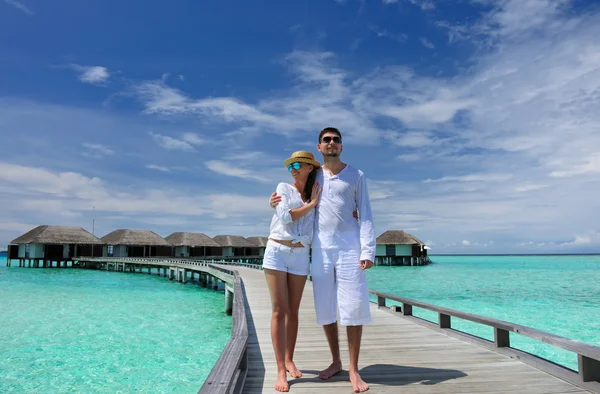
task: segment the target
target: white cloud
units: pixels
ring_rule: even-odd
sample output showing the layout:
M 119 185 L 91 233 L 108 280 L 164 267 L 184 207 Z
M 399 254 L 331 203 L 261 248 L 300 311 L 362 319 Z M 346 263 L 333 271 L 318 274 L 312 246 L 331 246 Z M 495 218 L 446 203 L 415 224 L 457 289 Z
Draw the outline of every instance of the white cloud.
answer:
M 202 145 L 206 143 L 206 141 L 201 138 L 198 134 L 190 132 L 187 132 L 182 135 L 181 139 L 189 144 L 197 146 Z
M 513 176 L 510 174 L 477 173 L 475 174 L 471 174 L 460 176 L 446 176 L 441 178 L 435 179 L 428 179 L 424 181 L 425 183 L 434 182 L 447 182 L 451 181 L 456 182 L 502 182 L 510 180 Z
M 363 138 L 361 144 L 377 144 L 375 137 L 378 133 L 368 117 L 362 116 L 360 108 L 353 108 L 352 98 L 354 87 L 344 71 L 333 66 L 335 59 L 332 53 L 315 53 L 296 51 L 288 55 L 284 61 L 296 78 L 297 85 L 288 95 L 271 97 L 252 104 L 233 97 L 214 97 L 194 99 L 179 90 L 167 85 L 162 81 L 146 81 L 135 84 L 129 93 L 142 102 L 146 113 L 173 116 L 196 116 L 215 124 L 230 124 L 243 129 L 245 135 L 268 133 L 290 135 L 308 130 L 321 130 L 324 124 L 334 124 L 344 131 L 345 136 Z M 358 141 L 351 137 L 349 141 Z
M 217 173 L 228 176 L 233 177 L 242 178 L 242 179 L 255 181 L 272 184 L 273 180 L 260 174 L 260 172 L 241 167 L 239 163 L 222 161 L 220 160 L 212 160 L 205 163 L 207 168 Z
M 255 201 L 252 197 L 229 193 L 222 195 L 218 193 L 190 194 L 183 194 L 178 191 L 165 188 L 155 189 L 123 188 L 115 188 L 101 179 L 74 172 L 58 172 L 42 168 L 23 166 L 0 162 L 0 185 L 6 184 L 17 188 L 21 198 L 14 202 L 12 209 L 16 212 L 52 212 L 75 216 L 91 210 L 93 206 L 97 212 L 119 213 L 128 215 L 141 213 L 152 214 L 194 216 L 205 215 L 223 218 L 242 215 L 245 211 L 240 207 Z M 237 206 L 230 206 L 223 201 L 238 200 Z M 262 212 L 269 210 L 267 202 Z M 256 202 L 260 199 L 264 202 L 264 198 L 256 198 Z M 260 211 L 262 207 L 254 207 Z
M 468 240 L 463 240 L 462 243 L 463 246 L 467 246 L 471 245 L 471 242 Z
M 600 173 L 600 151 L 599 153 L 595 153 L 586 159 L 586 163 L 582 164 L 578 164 L 573 166 L 569 169 L 558 171 L 554 171 L 550 173 L 550 177 L 559 177 L 557 178 L 575 176 L 587 174 Z
M 71 64 L 70 67 L 74 70 L 79 73 L 79 78 L 81 82 L 87 83 L 100 86 L 103 86 L 110 77 L 110 73 L 106 67 L 98 66 L 83 66 L 76 64 Z
M 101 144 L 87 143 L 82 143 L 82 146 L 87 150 L 81 153 L 85 156 L 95 158 L 101 158 L 110 155 L 114 154 L 113 150 Z
M 34 15 L 34 12 L 29 8 L 22 3 L 18 1 L 14 0 L 4 0 L 5 3 L 17 9 L 30 16 Z
M 383 29 L 376 25 L 370 25 L 369 28 L 374 33 L 379 37 L 384 37 L 389 38 L 396 41 L 400 43 L 404 43 L 408 40 L 408 35 L 404 33 L 393 33 L 386 29 Z
M 148 169 L 151 169 L 163 172 L 171 172 L 171 171 L 168 167 L 156 165 L 154 164 L 144 166 Z
M 421 37 L 420 40 L 423 46 L 430 49 L 435 49 L 435 45 L 430 41 L 426 38 L 425 37 Z
M 549 185 L 547 184 L 540 184 L 528 183 L 526 184 L 518 185 L 514 187 L 514 190 L 518 192 L 524 192 L 533 191 L 549 187 Z
M 150 134 L 155 143 L 164 148 L 168 150 L 177 150 L 186 151 L 190 152 L 195 150 L 193 146 L 190 142 L 183 140 L 177 139 L 169 136 L 161 135 L 156 133 L 150 132 Z

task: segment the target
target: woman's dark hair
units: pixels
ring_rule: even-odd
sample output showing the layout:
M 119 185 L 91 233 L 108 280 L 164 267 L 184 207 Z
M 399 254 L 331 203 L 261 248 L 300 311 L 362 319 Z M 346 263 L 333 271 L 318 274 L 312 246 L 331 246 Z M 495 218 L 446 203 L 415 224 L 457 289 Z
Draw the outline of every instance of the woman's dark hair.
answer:
M 304 201 L 308 202 L 311 197 L 312 191 L 312 189 L 316 180 L 316 178 L 317 168 L 313 166 L 313 170 L 309 173 L 307 179 L 302 196 Z

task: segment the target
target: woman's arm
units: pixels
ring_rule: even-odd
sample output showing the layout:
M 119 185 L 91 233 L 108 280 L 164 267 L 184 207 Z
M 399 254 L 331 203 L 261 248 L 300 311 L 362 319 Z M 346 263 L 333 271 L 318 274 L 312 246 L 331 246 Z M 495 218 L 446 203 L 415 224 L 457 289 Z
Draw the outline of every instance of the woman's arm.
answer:
M 282 200 L 280 204 L 276 207 L 278 215 L 282 222 L 287 223 L 295 221 L 299 219 L 309 213 L 312 209 L 316 207 L 321 191 L 321 189 L 318 183 L 319 182 L 315 182 L 311 195 L 311 199 L 309 203 L 305 204 L 301 207 L 292 209 L 289 209 L 289 196 L 282 190 L 278 186 L 277 194 L 282 196 Z

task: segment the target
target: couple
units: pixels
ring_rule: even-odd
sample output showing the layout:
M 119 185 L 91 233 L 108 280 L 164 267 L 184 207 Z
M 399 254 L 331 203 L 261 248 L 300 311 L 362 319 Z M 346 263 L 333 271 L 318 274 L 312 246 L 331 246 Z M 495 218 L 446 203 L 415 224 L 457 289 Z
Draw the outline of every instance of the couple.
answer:
M 375 254 L 375 239 L 370 206 L 364 173 L 340 161 L 343 140 L 339 130 L 329 127 L 320 132 L 317 149 L 322 153 L 324 161 L 323 168 L 310 152 L 298 151 L 284 162 L 294 180 L 293 184 L 280 183 L 270 200 L 271 206 L 277 208 L 271 223 L 270 235 L 264 255 L 263 266 L 272 302 L 271 334 L 277 363 L 278 375 L 275 387 L 276 391 L 288 391 L 287 371 L 294 379 L 303 376 L 292 360 L 297 336 L 299 307 L 309 269 L 310 249 L 312 245 L 312 274 L 315 310 L 318 324 L 323 325 L 332 356 L 332 365 L 319 373 L 319 379 L 328 379 L 342 370 L 338 337 L 337 315 L 339 306 L 340 324 L 347 326 L 350 358 L 349 376 L 355 393 L 367 391 L 369 387 L 361 378 L 358 371 L 358 362 L 363 325 L 371 321 L 365 269 L 372 268 Z M 356 220 L 357 210 L 361 220 Z

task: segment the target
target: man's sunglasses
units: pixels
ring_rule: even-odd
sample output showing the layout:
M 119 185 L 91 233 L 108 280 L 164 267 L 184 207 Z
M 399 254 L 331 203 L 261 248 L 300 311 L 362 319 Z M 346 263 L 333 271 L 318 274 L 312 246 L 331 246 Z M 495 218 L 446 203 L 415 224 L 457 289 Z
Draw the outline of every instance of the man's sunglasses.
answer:
M 341 138 L 337 136 L 333 137 L 328 136 L 324 137 L 323 137 L 321 141 L 323 143 L 329 143 L 333 140 L 334 143 L 339 144 L 342 142 Z
M 298 162 L 294 162 L 287 166 L 289 172 L 293 171 L 292 170 L 292 169 L 299 170 L 301 168 L 301 164 Z

